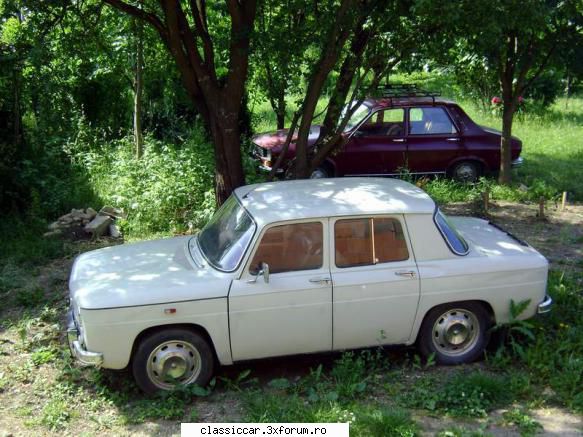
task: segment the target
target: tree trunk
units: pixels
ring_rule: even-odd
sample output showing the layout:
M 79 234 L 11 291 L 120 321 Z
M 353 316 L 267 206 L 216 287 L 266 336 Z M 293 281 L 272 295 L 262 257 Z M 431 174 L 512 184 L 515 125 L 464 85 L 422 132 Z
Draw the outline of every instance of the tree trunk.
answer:
M 13 123 L 14 131 L 14 139 L 15 149 L 19 151 L 22 144 L 22 121 L 21 106 L 20 89 L 19 70 L 15 67 L 13 71 L 14 102 L 13 103 L 13 115 L 14 119 Z
M 308 154 L 307 145 L 309 133 L 316 107 L 326 80 L 337 62 L 343 48 L 353 29 L 352 26 L 356 23 L 350 23 L 348 19 L 348 15 L 355 2 L 351 0 L 342 0 L 337 10 L 335 18 L 335 25 L 330 31 L 326 39 L 325 46 L 310 78 L 308 88 L 302 106 L 302 117 L 299 127 L 296 145 L 295 178 L 298 179 L 309 177 L 310 169 L 308 159 Z
M 514 106 L 512 102 L 508 102 L 504 100 L 501 145 L 501 157 L 499 179 L 499 184 L 510 184 L 511 180 L 511 152 L 512 148 L 511 141 L 512 128 L 514 113 Z
M 136 36 L 137 40 L 136 53 L 135 87 L 134 92 L 134 130 L 135 152 L 136 158 L 139 159 L 143 156 L 143 143 L 142 120 L 142 105 L 143 83 L 143 20 L 136 20 Z
M 218 206 L 223 204 L 227 199 L 235 188 L 244 185 L 245 181 L 241 157 L 240 140 L 238 122 L 238 112 L 225 115 L 211 115 L 210 126 L 211 134 L 213 141 L 215 156 L 215 198 Z
M 284 93 L 282 92 L 278 98 L 278 102 L 276 110 L 277 125 L 277 129 L 284 129 L 285 125 L 286 105 Z

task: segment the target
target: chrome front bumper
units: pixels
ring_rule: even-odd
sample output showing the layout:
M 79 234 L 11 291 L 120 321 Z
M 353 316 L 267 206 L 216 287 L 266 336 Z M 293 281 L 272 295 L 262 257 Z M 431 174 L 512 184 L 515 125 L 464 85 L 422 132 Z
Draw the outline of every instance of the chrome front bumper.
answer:
M 76 325 L 72 310 L 69 310 L 67 317 L 67 338 L 72 356 L 79 361 L 82 365 L 91 366 L 100 366 L 103 361 L 103 354 L 86 350 L 79 340 L 79 330 Z
M 522 166 L 524 162 L 524 159 L 521 157 L 519 157 L 511 162 L 511 166 L 512 168 L 516 168 Z
M 539 304 L 537 312 L 538 314 L 542 314 L 550 312 L 553 304 L 553 300 L 550 296 L 546 295 L 544 301 Z

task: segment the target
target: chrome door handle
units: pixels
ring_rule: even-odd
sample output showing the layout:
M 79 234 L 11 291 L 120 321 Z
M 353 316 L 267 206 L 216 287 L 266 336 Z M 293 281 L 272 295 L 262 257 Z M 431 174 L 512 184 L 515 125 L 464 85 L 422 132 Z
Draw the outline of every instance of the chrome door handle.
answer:
M 403 138 L 396 138 L 391 141 L 396 142 L 402 143 L 405 142 L 405 139 Z
M 331 278 L 329 277 L 321 277 L 319 278 L 311 278 L 310 277 L 309 282 L 313 283 L 328 284 L 331 282 Z
M 446 141 L 451 142 L 459 142 L 460 140 L 460 138 L 456 137 L 452 137 L 454 138 L 447 138 Z
M 416 276 L 416 272 L 414 271 L 396 271 L 394 275 L 407 277 L 413 278 Z

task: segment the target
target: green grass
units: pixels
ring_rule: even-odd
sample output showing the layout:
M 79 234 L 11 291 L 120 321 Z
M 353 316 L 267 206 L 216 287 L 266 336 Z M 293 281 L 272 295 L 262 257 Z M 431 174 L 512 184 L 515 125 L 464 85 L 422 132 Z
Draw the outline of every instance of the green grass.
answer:
M 573 200 L 583 200 L 583 174 L 581 170 L 583 163 L 583 98 L 571 98 L 568 102 L 564 99 L 560 99 L 543 115 L 530 114 L 518 115 L 513 126 L 513 134 L 523 140 L 523 150 L 522 155 L 525 160 L 524 166 L 516 171 L 516 181 L 521 182 L 530 187 L 534 184 L 543 182 L 558 192 L 566 191 L 571 194 Z M 460 101 L 459 103 L 477 123 L 501 129 L 501 119 L 489 113 L 480 112 L 471 102 Z

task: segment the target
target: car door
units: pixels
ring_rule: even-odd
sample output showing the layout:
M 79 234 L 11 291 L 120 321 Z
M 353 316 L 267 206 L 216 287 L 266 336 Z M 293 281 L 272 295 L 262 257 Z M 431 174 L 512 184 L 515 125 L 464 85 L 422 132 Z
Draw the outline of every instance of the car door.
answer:
M 359 217 L 335 219 L 330 224 L 330 240 L 332 257 L 330 263 L 333 282 L 333 349 L 357 348 L 376 345 L 405 343 L 409 340 L 416 314 L 420 293 L 419 277 L 417 268 L 408 239 L 403 216 L 384 216 L 382 217 Z
M 406 151 L 405 136 L 404 110 L 399 108 L 376 110 L 351 136 L 342 153 L 336 156 L 337 169 L 341 175 L 383 175 L 389 173 L 397 173 L 405 164 Z
M 450 165 L 460 153 L 463 148 L 463 138 L 444 107 L 439 106 L 409 107 L 408 116 L 407 155 L 408 167 L 412 173 L 445 173 Z
M 313 220 L 272 225 L 263 230 L 240 278 L 233 281 L 229 295 L 229 327 L 233 360 L 240 360 L 323 351 L 330 351 L 332 347 L 332 289 L 328 259 L 328 243 L 327 220 Z M 258 274 L 261 262 L 269 265 L 269 276 Z

